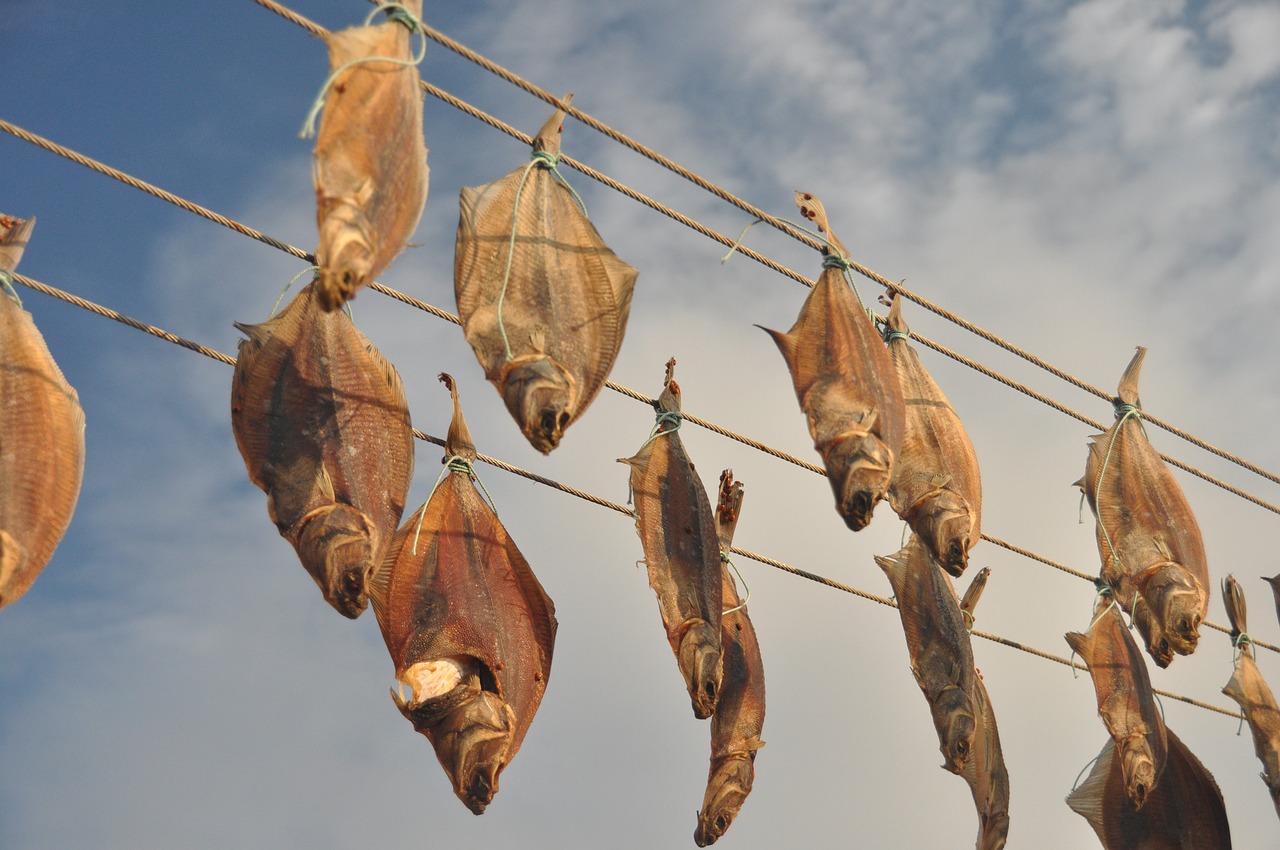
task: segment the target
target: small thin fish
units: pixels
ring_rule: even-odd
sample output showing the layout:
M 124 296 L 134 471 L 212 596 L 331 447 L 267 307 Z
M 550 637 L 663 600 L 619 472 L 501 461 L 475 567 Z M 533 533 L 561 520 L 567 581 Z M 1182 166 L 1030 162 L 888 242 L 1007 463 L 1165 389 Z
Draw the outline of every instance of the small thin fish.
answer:
M 697 475 L 680 439 L 677 425 L 682 393 L 673 376 L 675 359 L 668 361 L 663 390 L 655 406 L 658 411 L 657 429 L 633 457 L 617 459 L 630 467 L 629 483 L 635 507 L 636 527 L 643 547 L 650 585 L 656 594 L 664 628 L 689 692 L 695 717 L 703 720 L 713 715 L 719 697 L 722 674 L 721 618 L 722 606 L 722 574 L 716 524 L 705 489 Z
M 870 318 L 839 268 L 825 265 L 791 329 L 785 333 L 765 328 L 786 360 L 801 409 L 805 413 L 811 437 L 821 457 L 836 500 L 836 509 L 850 529 L 857 531 L 869 524 L 875 505 L 886 496 L 903 438 L 906 415 L 902 389 L 888 352 Z M 796 192 L 796 205 L 828 235 L 832 251 L 847 257 L 844 247 L 830 230 L 822 203 L 810 194 Z

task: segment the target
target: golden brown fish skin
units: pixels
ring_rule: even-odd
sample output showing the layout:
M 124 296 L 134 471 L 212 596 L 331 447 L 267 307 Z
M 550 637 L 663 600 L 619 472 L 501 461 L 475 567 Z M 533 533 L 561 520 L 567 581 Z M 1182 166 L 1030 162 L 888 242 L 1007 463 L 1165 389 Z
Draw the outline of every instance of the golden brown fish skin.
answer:
M 455 295 L 464 332 L 489 381 L 494 384 L 530 445 L 546 455 L 557 447 L 567 427 L 581 417 L 605 383 L 622 343 L 638 271 L 618 258 L 604 242 L 570 191 L 540 159 L 486 185 L 462 188 L 454 267 Z M 564 110 L 557 110 L 534 139 L 534 155 L 558 156 Z
M 720 622 L 723 671 L 718 701 L 711 721 L 711 759 L 707 785 L 694 836 L 698 847 L 710 846 L 727 831 L 753 788 L 755 752 L 764 746 L 761 736 L 765 713 L 765 685 L 762 660 L 756 633 L 731 575 L 729 564 L 723 562 L 721 573 L 724 614 Z M 722 473 L 716 521 L 721 550 L 728 552 L 743 499 L 743 484 L 734 481 L 730 469 Z
M 430 741 L 459 798 L 474 814 L 482 814 L 498 790 L 498 776 L 518 751 L 543 696 L 549 678 L 557 626 L 554 605 L 489 504 L 481 496 L 468 473 L 452 466 L 423 506 L 399 529 L 383 561 L 370 579 L 370 598 L 399 681 L 416 689 L 410 700 L 391 693 L 402 714 Z M 448 454 L 470 464 L 477 456 L 450 376 L 440 375 L 453 395 L 454 414 L 445 447 Z M 460 671 L 456 686 L 436 694 L 423 685 L 416 671 L 440 663 L 454 662 Z
M 1263 766 L 1262 778 L 1267 787 L 1279 817 L 1280 815 L 1280 708 L 1272 691 L 1262 676 L 1255 661 L 1253 648 L 1247 637 L 1246 607 L 1243 591 L 1232 575 L 1223 580 L 1223 598 L 1232 627 L 1232 637 L 1237 643 L 1238 651 L 1232 676 L 1222 692 L 1239 704 L 1250 727 L 1256 754 Z
M 1067 797 L 1068 806 L 1088 821 L 1106 850 L 1231 850 L 1230 830 L 1221 793 L 1212 776 L 1170 729 L 1168 733 L 1168 762 L 1160 781 L 1141 809 L 1135 809 L 1125 793 L 1125 780 L 1114 741 L 1107 741 L 1086 780 Z
M 292 546 L 330 604 L 343 615 L 354 619 L 367 607 L 366 577 L 380 562 L 402 514 L 412 476 L 414 449 L 409 413 L 398 374 L 343 312 L 324 312 L 314 283 L 306 287 L 279 315 L 259 325 L 237 325 L 249 338 L 241 342 L 232 383 L 232 427 L 251 481 L 267 493 L 269 516 Z
M 1084 477 L 1079 482 L 1097 519 L 1097 541 L 1102 562 L 1101 579 L 1112 587 L 1119 605 L 1131 612 L 1154 661 L 1166 668 L 1175 654 L 1190 655 L 1197 645 L 1199 626 L 1207 612 L 1209 596 L 1207 560 L 1199 527 L 1182 490 L 1147 439 L 1139 418 L 1118 413 L 1116 423 L 1104 434 L 1093 436 Z M 1118 403 L 1139 408 L 1138 379 L 1146 349 L 1139 347 L 1119 383 Z
M 371 61 L 357 63 L 339 74 L 326 91 L 314 153 L 319 241 L 316 253 L 319 304 L 326 312 L 338 309 L 361 288 L 378 276 L 404 248 L 420 220 L 427 196 L 429 175 L 423 132 L 422 94 L 416 65 Z M 377 24 L 349 28 L 326 36 L 331 70 L 361 57 L 412 58 L 411 34 L 405 25 L 390 20 Z M 421 0 L 403 0 L 402 4 L 415 18 L 421 18 Z
M 901 298 L 893 297 L 886 325 L 890 332 L 887 347 L 905 399 L 905 422 L 901 450 L 897 453 L 887 497 L 896 512 L 920 536 L 937 562 L 951 575 L 958 578 L 967 567 L 969 550 L 979 541 L 982 491 L 976 453 L 963 425 L 948 400 L 922 364 L 916 351 L 901 334 L 909 334 L 909 328 L 901 316 Z
M 920 538 L 914 533 L 904 548 L 889 556 L 876 556 L 875 560 L 888 576 L 897 601 L 910 656 L 912 671 L 929 704 L 945 761 L 942 767 L 961 776 L 972 755 L 978 722 L 975 714 L 977 679 L 969 637 L 956 595 L 949 579 L 934 562 Z
M 707 719 L 715 711 L 722 679 L 721 614 L 722 609 L 721 568 L 715 519 L 705 490 L 684 448 L 675 424 L 664 420 L 663 413 L 679 414 L 681 393 L 673 378 L 674 358 L 668 364 L 664 388 L 655 406 L 659 413 L 660 433 L 646 441 L 634 457 L 617 459 L 630 467 L 629 482 L 635 507 L 636 525 L 645 556 L 650 586 L 654 589 L 668 640 L 677 658 L 697 719 Z
M 839 512 L 849 528 L 856 531 L 868 525 L 875 505 L 885 497 L 903 437 L 905 414 L 902 390 L 887 349 L 840 268 L 825 265 L 824 269 L 787 334 L 766 328 L 786 360 L 801 409 L 806 413 L 810 434 L 823 461 Z M 820 231 L 827 233 L 833 250 L 840 256 L 846 256 L 843 246 L 830 230 L 820 201 L 807 193 L 796 192 L 796 202 L 802 214 L 816 222 Z
M 1100 609 L 1087 633 L 1070 632 L 1064 636 L 1074 652 L 1080 655 L 1088 667 L 1095 689 L 1099 714 L 1117 747 L 1125 780 L 1125 789 L 1135 808 L 1141 808 L 1158 781 L 1166 764 L 1167 750 L 1165 727 L 1155 703 L 1148 672 L 1140 651 L 1123 622 L 1123 614 L 1106 594 L 1100 597 L 1096 608 Z
M 72 518 L 83 478 L 85 418 L 77 394 L 58 367 L 32 317 L 9 294 L 0 292 L 0 435 L 0 609 L 24 595 L 52 557 Z M 14 271 L 36 220 L 0 216 L 0 270 Z

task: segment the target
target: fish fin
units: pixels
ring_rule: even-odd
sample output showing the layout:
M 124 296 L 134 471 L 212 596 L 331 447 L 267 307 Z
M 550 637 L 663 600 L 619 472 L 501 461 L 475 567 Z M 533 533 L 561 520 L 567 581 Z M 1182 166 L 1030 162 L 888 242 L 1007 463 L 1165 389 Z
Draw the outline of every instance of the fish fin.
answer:
M 28 559 L 27 549 L 7 531 L 0 529 L 0 607 L 12 600 L 5 592 L 15 577 L 21 575 L 24 566 Z
M 1147 348 L 1138 346 L 1134 355 L 1123 374 L 1118 387 L 1118 395 L 1122 402 L 1140 406 L 1138 387 L 1140 373 Z
M 1087 665 L 1091 665 L 1093 642 L 1088 633 L 1068 632 L 1064 636 L 1068 644 L 1075 653 L 1083 658 Z
M 546 333 L 544 328 L 539 327 L 529 333 L 529 337 L 530 343 L 535 352 L 539 354 L 546 354 Z
M 551 117 L 547 120 L 534 138 L 533 147 L 534 151 L 543 151 L 553 155 L 559 153 L 561 136 L 563 129 L 563 124 L 566 114 L 565 109 L 571 104 L 574 94 L 570 91 L 565 96 Z
M 446 451 L 451 456 L 460 456 L 469 461 L 475 459 L 477 454 L 471 435 L 462 412 L 455 380 L 449 374 L 441 372 L 437 378 L 450 390 L 453 408 L 453 413 L 446 441 Z
M 1222 590 L 1223 600 L 1232 629 L 1232 637 L 1234 638 L 1247 631 L 1247 612 L 1243 590 L 1231 574 L 1222 580 Z
M 797 346 L 797 339 L 788 333 L 774 330 L 758 324 L 754 325 L 769 334 L 783 355 L 789 366 L 793 363 Z
M 1073 790 L 1066 798 L 1067 805 L 1078 814 L 1085 818 L 1099 835 L 1103 835 L 1105 814 L 1104 807 L 1105 792 L 1111 772 L 1119 766 L 1115 758 L 1116 748 L 1113 740 L 1108 740 L 1104 745 L 1087 779 Z

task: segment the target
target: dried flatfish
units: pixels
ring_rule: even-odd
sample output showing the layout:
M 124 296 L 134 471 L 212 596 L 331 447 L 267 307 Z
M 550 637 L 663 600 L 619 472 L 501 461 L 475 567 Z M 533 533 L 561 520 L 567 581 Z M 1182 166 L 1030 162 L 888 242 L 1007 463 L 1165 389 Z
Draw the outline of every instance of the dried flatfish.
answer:
M 564 109 L 557 110 L 534 139 L 532 161 L 489 185 L 462 188 L 454 267 L 455 295 L 464 332 L 482 367 L 531 445 L 546 455 L 556 448 L 565 429 L 583 414 L 608 378 L 623 339 L 638 270 L 620 260 L 604 242 L 555 168 L 559 153 Z
M 744 602 L 739 595 L 727 559 L 721 569 L 724 612 L 720 623 L 723 672 L 718 700 L 711 722 L 711 759 L 707 785 L 694 836 L 698 847 L 710 846 L 727 831 L 753 787 L 755 754 L 764 744 L 760 737 L 765 716 L 765 683 L 758 641 Z M 722 473 L 716 515 L 716 523 L 720 549 L 727 556 L 741 508 L 744 492 L 743 483 L 734 481 L 731 469 Z
M 679 438 L 681 392 L 673 377 L 675 359 L 669 360 L 663 390 L 655 405 L 657 420 L 653 432 L 633 458 L 617 460 L 630 466 L 629 482 L 635 507 L 636 525 L 645 556 L 650 586 L 655 590 L 664 627 L 687 687 L 696 718 L 707 719 L 715 710 L 722 679 L 721 638 L 722 578 L 715 520 L 706 493 Z
M 429 174 L 423 131 L 423 97 L 418 70 L 411 54 L 411 27 L 393 17 L 381 23 L 350 28 L 326 35 L 332 79 L 327 87 L 314 153 L 314 180 L 316 189 L 319 242 L 315 253 L 320 272 L 316 291 L 322 308 L 332 312 L 380 274 L 404 248 L 417 226 L 427 198 Z M 421 0 L 398 0 L 414 19 L 421 18 Z
M 835 496 L 837 510 L 850 529 L 857 531 L 869 524 L 875 504 L 885 497 L 901 445 L 905 418 L 903 393 L 887 349 L 845 277 L 846 250 L 830 230 L 822 203 L 809 194 L 796 192 L 796 202 L 802 213 L 826 233 L 831 247 L 824 260 L 822 273 L 808 296 L 794 325 L 787 334 L 766 328 L 786 360 L 801 409 L 805 412 L 815 449 L 820 453 Z
M 1080 655 L 1088 667 L 1095 689 L 1099 714 L 1117 747 L 1124 778 L 1124 788 L 1135 810 L 1141 808 L 1159 781 L 1166 764 L 1167 747 L 1165 726 L 1158 712 L 1145 662 L 1123 619 L 1123 614 L 1108 594 L 1101 594 L 1095 607 L 1099 609 L 1087 633 L 1070 632 L 1064 636 L 1074 652 Z
M 70 386 L 53 358 L 30 313 L 23 309 L 7 278 L 18 264 L 36 220 L 0 216 L 0 277 L 6 278 L 0 297 L 0 609 L 23 596 L 47 564 L 70 524 L 81 486 L 84 463 L 84 415 L 76 391 Z
M 1138 380 L 1146 348 L 1139 347 L 1120 381 L 1116 404 L 1117 420 L 1106 433 L 1092 437 L 1085 475 L 1076 485 L 1082 488 L 1097 519 L 1097 541 L 1102 563 L 1101 578 L 1111 588 L 1119 604 L 1132 615 L 1151 656 L 1160 667 L 1167 667 L 1175 654 L 1190 655 L 1197 647 L 1199 626 L 1207 612 L 1209 595 L 1207 560 L 1199 527 L 1184 493 L 1147 438 L 1141 423 Z
M 1253 647 L 1247 636 L 1246 607 L 1242 589 L 1231 575 L 1223 581 L 1223 598 L 1232 627 L 1232 636 L 1238 648 L 1233 674 L 1222 692 L 1240 705 L 1251 730 L 1256 753 L 1263 766 L 1262 778 L 1267 787 L 1279 817 L 1280 815 L 1280 712 L 1274 694 L 1262 676 L 1255 661 Z
M 909 329 L 901 316 L 901 298 L 893 297 L 887 319 L 886 343 L 903 392 L 906 415 L 901 450 L 897 453 L 887 496 L 896 513 L 920 536 L 936 561 L 954 577 L 962 574 L 968 562 L 968 552 L 980 540 L 981 482 L 976 455 L 966 430 L 948 400 L 922 364 L 916 351 L 908 342 Z
M 929 704 L 944 761 L 943 768 L 962 776 L 972 754 L 977 726 L 975 713 L 977 678 L 969 637 L 955 592 L 950 580 L 933 561 L 921 539 L 913 533 L 907 544 L 894 555 L 875 557 L 876 563 L 885 571 L 897 600 L 914 676 Z
M 979 821 L 979 830 L 976 845 L 977 850 L 1000 850 L 1006 845 L 1009 826 L 1010 783 L 991 700 L 980 673 L 977 677 L 974 702 L 975 731 L 973 741 L 973 751 L 962 774 L 971 789 Z M 971 627 L 976 606 L 985 587 L 990 571 L 985 567 L 974 576 L 961 601 L 961 610 L 966 623 Z
M 367 607 L 366 577 L 380 562 L 401 517 L 412 476 L 414 449 L 408 408 L 398 373 L 342 311 L 324 312 L 315 282 L 298 294 L 282 313 L 259 325 L 236 324 L 249 338 L 241 341 L 232 384 L 232 427 L 251 481 L 267 493 L 269 514 L 332 606 L 347 617 L 355 618 Z
M 1135 809 L 1125 793 L 1125 778 L 1114 740 L 1106 742 L 1087 779 L 1065 799 L 1069 807 L 1088 821 L 1106 850 L 1231 850 L 1230 830 L 1221 793 L 1212 776 L 1173 732 L 1168 730 L 1168 761 L 1159 785 L 1153 789 L 1142 809 Z
M 518 751 L 543 696 L 550 673 L 557 624 L 553 604 L 494 511 L 476 489 L 471 465 L 477 454 L 459 404 L 454 380 L 444 373 L 439 377 L 451 390 L 454 412 L 446 443 L 448 471 L 423 506 L 408 519 L 394 537 L 386 557 L 370 578 L 370 598 L 400 684 L 413 689 L 408 700 L 392 689 L 392 696 L 401 713 L 429 740 L 457 795 L 475 815 L 482 814 L 498 790 L 498 776 Z

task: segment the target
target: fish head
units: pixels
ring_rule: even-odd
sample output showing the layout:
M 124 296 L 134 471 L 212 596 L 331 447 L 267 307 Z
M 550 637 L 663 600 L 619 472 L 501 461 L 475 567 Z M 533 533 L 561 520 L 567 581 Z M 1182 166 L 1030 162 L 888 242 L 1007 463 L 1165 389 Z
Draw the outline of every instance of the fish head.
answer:
M 887 446 L 874 434 L 863 432 L 836 441 L 824 455 L 825 464 L 837 502 L 837 510 L 851 530 L 860 531 L 870 522 L 875 505 L 885 497 L 890 482 L 893 457 Z
M 1198 645 L 1198 630 L 1202 621 L 1207 597 L 1206 591 L 1187 569 L 1178 564 L 1171 562 L 1145 572 L 1138 580 L 1138 590 L 1145 602 L 1150 606 L 1169 649 L 1181 655 L 1191 655 Z
M 719 626 L 709 624 L 702 620 L 694 620 L 687 623 L 680 637 L 678 660 L 679 667 L 685 678 L 695 716 L 699 719 L 709 718 L 714 712 L 718 702 L 722 676 L 722 655 Z
M 701 848 L 715 843 L 729 828 L 750 792 L 753 784 L 755 750 L 747 753 L 736 752 L 715 766 L 708 781 L 702 809 L 699 813 L 697 827 L 694 834 L 695 843 Z
M 345 616 L 354 619 L 364 611 L 368 602 L 366 579 L 375 562 L 379 541 L 379 531 L 364 513 L 348 505 L 339 503 L 326 506 L 304 520 L 296 542 L 299 558 L 318 585 L 329 604 Z
M 936 726 L 940 735 L 941 750 L 946 760 L 942 768 L 961 775 L 972 754 L 977 725 L 971 701 L 963 689 L 956 686 L 948 686 L 937 696 L 932 707 Z
M 973 518 L 969 504 L 954 491 L 943 489 L 937 491 L 928 498 L 912 518 L 912 527 L 922 538 L 939 564 L 953 577 L 960 577 L 967 566 L 969 549 L 972 542 Z
M 1138 597 L 1134 604 L 1132 618 L 1134 624 L 1145 642 L 1148 654 L 1160 669 L 1167 668 L 1174 658 L 1174 649 L 1161 623 L 1152 608 L 1142 597 Z
M 1128 738 L 1120 749 L 1122 774 L 1125 781 L 1126 792 L 1135 809 L 1141 809 L 1156 783 L 1157 771 L 1154 757 L 1150 746 L 1145 737 L 1146 729 L 1144 724 L 1140 733 L 1134 737 Z
M 315 290 L 318 302 L 323 310 L 330 312 L 339 308 L 354 295 L 355 291 L 369 282 L 374 272 L 375 249 L 364 213 L 352 204 L 342 204 L 328 213 L 321 226 L 320 243 L 316 253 L 316 261 L 319 268 Z
M 501 386 L 504 402 L 532 446 L 547 455 L 557 447 L 563 433 L 576 414 L 577 394 L 576 380 L 551 357 L 538 356 L 514 364 L 503 376 Z
M 483 813 L 498 790 L 498 776 L 509 760 L 516 729 L 514 714 L 509 706 L 494 692 L 479 687 L 478 677 L 472 676 L 444 695 L 419 702 L 408 702 L 393 689 L 392 696 L 401 712 L 413 725 L 415 729 L 431 741 L 439 762 L 449 776 L 455 794 L 476 816 Z

